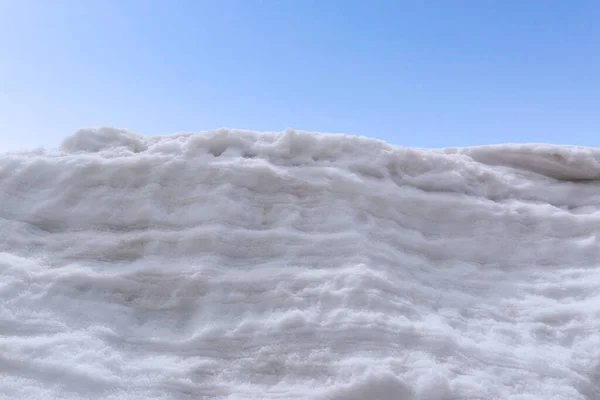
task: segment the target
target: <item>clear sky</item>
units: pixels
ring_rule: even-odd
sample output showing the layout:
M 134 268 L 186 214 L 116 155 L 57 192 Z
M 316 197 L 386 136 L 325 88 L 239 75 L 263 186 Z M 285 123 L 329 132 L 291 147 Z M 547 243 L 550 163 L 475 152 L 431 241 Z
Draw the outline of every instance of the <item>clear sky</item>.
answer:
M 80 127 L 110 125 L 146 134 L 161 134 L 226 127 L 278 131 L 289 127 L 302 130 L 350 133 L 380 138 L 399 145 L 427 147 L 461 146 L 506 142 L 541 142 L 600 145 L 600 1 L 534 0 L 409 1 L 343 0 L 217 0 L 213 1 L 93 0 L 0 0 L 0 150 L 42 146 L 53 147 Z

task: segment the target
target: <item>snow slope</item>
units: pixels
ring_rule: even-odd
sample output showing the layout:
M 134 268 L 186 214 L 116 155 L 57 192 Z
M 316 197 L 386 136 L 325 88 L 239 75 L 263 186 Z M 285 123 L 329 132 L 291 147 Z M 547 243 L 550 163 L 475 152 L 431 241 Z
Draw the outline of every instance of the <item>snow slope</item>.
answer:
M 148 138 L 112 128 L 82 130 L 64 140 L 60 149 L 0 155 L 0 398 L 5 399 L 361 399 L 375 400 L 528 399 L 600 400 L 600 149 L 543 145 L 508 145 L 436 150 L 401 148 L 368 138 L 298 132 L 266 133 L 226 130 Z

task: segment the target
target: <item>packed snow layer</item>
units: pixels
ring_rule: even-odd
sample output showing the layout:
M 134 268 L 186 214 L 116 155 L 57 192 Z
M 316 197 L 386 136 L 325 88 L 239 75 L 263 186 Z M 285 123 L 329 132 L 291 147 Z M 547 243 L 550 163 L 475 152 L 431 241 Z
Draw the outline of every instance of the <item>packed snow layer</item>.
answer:
M 112 128 L 82 130 L 64 140 L 60 149 L 0 155 L 0 398 L 7 399 L 293 399 L 337 400 L 566 399 L 600 400 L 600 149 L 543 145 L 510 145 L 434 150 L 395 147 L 373 139 L 292 131 L 272 133 L 226 130 L 148 138 Z

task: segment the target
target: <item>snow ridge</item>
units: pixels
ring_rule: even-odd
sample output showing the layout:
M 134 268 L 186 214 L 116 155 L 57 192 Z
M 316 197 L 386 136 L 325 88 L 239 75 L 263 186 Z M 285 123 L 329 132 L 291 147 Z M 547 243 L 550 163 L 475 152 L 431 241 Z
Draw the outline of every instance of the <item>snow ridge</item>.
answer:
M 79 130 L 56 149 L 0 154 L 0 398 L 75 399 L 87 398 L 126 399 L 268 398 L 405 400 L 454 399 L 600 399 L 600 149 L 537 144 L 438 149 L 402 148 L 369 138 L 293 131 L 269 133 L 224 129 L 208 132 L 146 137 L 113 127 Z

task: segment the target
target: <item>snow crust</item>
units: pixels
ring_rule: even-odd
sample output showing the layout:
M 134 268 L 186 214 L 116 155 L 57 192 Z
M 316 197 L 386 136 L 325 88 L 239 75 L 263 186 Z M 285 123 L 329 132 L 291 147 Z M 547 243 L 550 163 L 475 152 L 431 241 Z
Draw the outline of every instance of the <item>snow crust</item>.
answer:
M 202 133 L 147 137 L 114 128 L 83 129 L 64 140 L 60 149 L 0 154 L 0 399 L 259 399 L 372 400 L 541 399 L 598 400 L 600 391 L 600 150 L 591 148 L 530 144 L 430 150 L 396 147 L 374 139 L 293 131 L 266 133 L 224 129 Z

